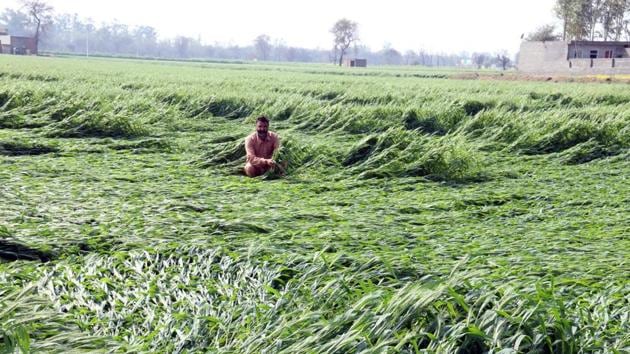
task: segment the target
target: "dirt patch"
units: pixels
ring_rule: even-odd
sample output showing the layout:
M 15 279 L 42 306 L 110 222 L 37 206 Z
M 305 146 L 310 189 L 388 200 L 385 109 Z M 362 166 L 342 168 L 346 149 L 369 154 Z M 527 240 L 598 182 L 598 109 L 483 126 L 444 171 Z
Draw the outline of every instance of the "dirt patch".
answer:
M 595 83 L 630 83 L 630 75 L 595 75 L 575 76 L 558 74 L 529 74 L 517 72 L 495 72 L 491 73 L 475 72 L 466 72 L 450 75 L 448 78 L 462 80 L 490 80 L 513 81 L 528 81 L 551 82 L 560 83 L 558 82 Z

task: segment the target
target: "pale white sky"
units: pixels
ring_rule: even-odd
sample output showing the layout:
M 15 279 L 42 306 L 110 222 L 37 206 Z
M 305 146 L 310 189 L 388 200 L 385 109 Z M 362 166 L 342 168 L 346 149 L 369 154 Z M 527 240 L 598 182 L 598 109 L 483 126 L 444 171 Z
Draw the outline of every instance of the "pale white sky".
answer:
M 162 38 L 182 35 L 201 38 L 206 43 L 249 45 L 257 35 L 264 33 L 291 46 L 328 49 L 332 46 L 332 36 L 329 31 L 336 20 L 345 17 L 358 23 L 361 42 L 374 50 L 380 50 L 386 42 L 399 51 L 424 49 L 437 52 L 454 53 L 480 51 L 495 52 L 504 49 L 514 54 L 519 48 L 521 34 L 529 32 L 543 24 L 556 22 L 552 12 L 554 0 L 394 0 L 383 1 L 355 0 L 320 0 L 316 1 L 282 0 L 212 0 L 202 1 L 186 0 L 170 1 L 148 0 L 48 0 L 58 13 L 76 13 L 83 18 L 91 18 L 97 23 L 116 20 L 129 25 L 149 25 L 155 27 Z M 0 9 L 20 7 L 18 0 L 1 0 Z

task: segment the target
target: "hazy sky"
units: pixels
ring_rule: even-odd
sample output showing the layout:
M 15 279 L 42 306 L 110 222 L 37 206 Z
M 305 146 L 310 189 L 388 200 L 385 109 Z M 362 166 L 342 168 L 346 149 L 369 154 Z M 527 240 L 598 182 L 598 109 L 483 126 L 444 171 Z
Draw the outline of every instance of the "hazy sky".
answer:
M 543 24 L 555 22 L 552 12 L 554 0 L 390 0 L 386 1 L 330 0 L 307 1 L 292 0 L 242 0 L 204 1 L 182 0 L 174 1 L 124 0 L 47 0 L 57 12 L 78 13 L 80 17 L 93 19 L 97 23 L 115 20 L 130 25 L 149 25 L 155 27 L 161 37 L 173 37 L 177 35 L 200 37 L 206 43 L 249 45 L 257 35 L 264 33 L 291 46 L 328 49 L 332 46 L 332 37 L 329 30 L 337 19 L 345 17 L 358 23 L 361 42 L 374 50 L 380 49 L 387 43 L 400 51 L 424 49 L 449 53 L 480 51 L 494 52 L 503 49 L 515 54 L 520 44 L 520 36 Z M 0 8 L 20 6 L 18 0 L 1 0 Z

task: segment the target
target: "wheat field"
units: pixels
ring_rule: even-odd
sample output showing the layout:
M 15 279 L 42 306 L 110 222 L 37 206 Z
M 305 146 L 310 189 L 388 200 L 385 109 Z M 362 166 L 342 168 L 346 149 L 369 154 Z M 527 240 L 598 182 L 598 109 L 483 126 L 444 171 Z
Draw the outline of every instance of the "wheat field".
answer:
M 99 59 L 0 56 L 0 352 L 419 353 L 622 353 L 630 351 L 630 91 L 625 84 L 531 82 L 457 79 L 458 72 L 411 68 L 339 68 L 327 65 L 239 63 L 195 63 Z M 266 114 L 283 141 L 277 158 L 290 162 L 286 177 L 270 174 L 254 179 L 243 177 L 244 137 L 252 131 L 256 116 Z

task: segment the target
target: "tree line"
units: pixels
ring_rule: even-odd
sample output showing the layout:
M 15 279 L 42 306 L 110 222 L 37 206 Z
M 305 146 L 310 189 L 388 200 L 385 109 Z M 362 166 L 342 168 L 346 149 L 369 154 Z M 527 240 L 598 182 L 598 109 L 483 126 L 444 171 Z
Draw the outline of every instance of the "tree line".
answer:
M 528 36 L 527 40 L 577 40 L 630 41 L 630 0 L 555 0 L 554 13 L 562 22 L 561 33 L 557 33 L 554 25 L 546 25 L 539 28 Z
M 187 36 L 178 36 L 171 38 L 161 38 L 154 27 L 142 25 L 138 26 L 131 26 L 115 21 L 97 24 L 90 19 L 85 19 L 76 14 L 61 13 L 56 15 L 50 6 L 40 0 L 23 1 L 24 7 L 17 9 L 6 8 L 0 14 L 0 27 L 6 27 L 11 35 L 37 37 L 40 52 L 48 52 L 87 55 L 106 55 L 149 58 L 253 60 L 287 62 L 327 62 L 341 64 L 345 56 L 367 59 L 369 65 L 418 65 L 432 67 L 445 67 L 466 65 L 480 67 L 501 66 L 508 68 L 512 61 L 503 53 L 472 53 L 462 52 L 457 54 L 437 53 L 422 49 L 401 52 L 386 43 L 381 50 L 373 50 L 359 42 L 357 23 L 344 19 L 339 20 L 331 30 L 334 37 L 333 49 L 310 49 L 291 46 L 279 39 L 273 39 L 265 33 L 255 37 L 249 45 L 240 46 L 235 44 L 206 44 L 201 39 Z M 338 39 L 335 31 L 340 23 L 350 29 Z

